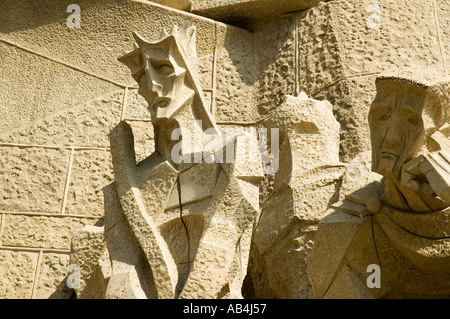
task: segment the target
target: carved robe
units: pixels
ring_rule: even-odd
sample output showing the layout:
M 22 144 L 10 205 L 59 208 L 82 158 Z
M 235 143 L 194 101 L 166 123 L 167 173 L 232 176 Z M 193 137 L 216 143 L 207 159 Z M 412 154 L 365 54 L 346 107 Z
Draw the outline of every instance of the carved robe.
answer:
M 105 189 L 105 237 L 111 263 L 111 272 L 105 298 L 240 298 L 242 283 L 246 273 L 253 224 L 259 210 L 259 184 L 262 177 L 261 163 L 218 163 L 206 158 L 200 163 L 182 164 L 177 170 L 156 152 L 136 166 L 131 128 L 125 123 L 121 123 L 111 134 L 112 155 L 116 181 Z M 241 146 L 236 142 L 235 150 Z
M 368 208 L 368 201 L 381 197 L 383 179 L 370 171 L 370 152 L 359 155 L 349 166 L 341 190 L 342 200 L 334 205 L 329 214 L 320 222 L 314 248 L 309 259 L 307 272 L 316 298 L 434 298 L 439 297 L 448 298 L 450 294 L 450 208 L 435 212 L 417 213 L 396 209 L 380 202 L 380 206 L 374 214 Z M 375 274 L 370 265 L 379 265 L 379 273 Z M 372 285 L 379 279 L 378 286 Z

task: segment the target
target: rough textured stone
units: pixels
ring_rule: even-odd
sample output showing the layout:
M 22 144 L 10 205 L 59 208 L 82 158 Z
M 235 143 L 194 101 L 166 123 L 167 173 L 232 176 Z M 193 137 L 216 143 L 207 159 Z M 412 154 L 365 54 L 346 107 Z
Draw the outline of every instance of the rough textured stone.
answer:
M 304 10 L 314 6 L 321 1 L 319 0 L 281 0 L 276 2 L 268 0 L 193 0 L 192 2 L 191 11 L 194 13 L 232 24 L 240 25 L 250 27 L 256 22 L 264 22 L 276 18 L 285 13 Z
M 70 249 L 71 231 L 81 228 L 85 225 L 93 224 L 97 221 L 94 219 L 85 219 L 70 217 L 58 217 L 36 216 L 25 215 L 7 214 L 5 220 L 5 224 L 3 230 L 2 243 L 6 246 L 27 247 L 45 248 L 66 249 Z
M 371 3 L 356 1 L 322 1 L 314 7 L 304 12 L 285 16 L 264 25 L 255 32 L 255 50 L 259 65 L 263 66 L 260 80 L 260 101 L 259 110 L 264 116 L 276 107 L 284 94 L 296 94 L 303 91 L 313 98 L 330 100 L 334 107 L 334 112 L 341 126 L 341 161 L 348 162 L 360 152 L 369 149 L 369 132 L 367 128 L 367 116 L 369 105 L 375 94 L 374 78 L 382 71 L 397 67 L 412 66 L 419 68 L 428 68 L 438 71 L 444 69 L 448 54 L 445 26 L 447 18 L 440 14 L 448 5 L 446 1 L 424 3 L 420 1 L 411 0 L 400 3 L 393 1 L 382 1 Z M 269 44 L 279 42 L 272 52 Z M 276 40 L 268 41 L 272 35 Z M 434 8 L 438 19 L 435 19 Z
M 68 195 L 64 213 L 71 214 L 94 216 L 103 216 L 104 213 L 102 189 L 111 182 L 113 177 L 110 152 L 106 150 L 89 150 L 87 151 L 75 151 L 73 155 L 73 160 Z
M 32 297 L 33 284 L 34 282 L 38 258 L 38 253 L 25 252 L 5 250 L 0 250 L 0 259 L 2 262 L 0 265 L 0 293 L 3 298 L 14 299 L 16 298 L 21 299 L 28 299 Z
M 9 81 L 2 81 L 0 88 L 2 92 L 2 103 L 0 119 L 4 124 L 0 129 L 0 134 L 4 135 L 13 130 L 31 126 L 38 120 L 53 113 L 68 109 L 118 88 L 117 86 L 75 69 L 20 49 L 0 41 L 0 52 L 2 59 L 0 66 L 3 76 Z M 23 73 L 27 74 L 28 81 L 23 81 Z M 96 92 L 91 91 L 92 86 L 97 88 Z M 9 42 L 14 43 L 14 39 L 8 39 Z M 6 34 L 1 33 L 1 40 Z M 35 39 L 29 41 L 33 43 Z M 26 48 L 29 43 L 25 43 Z M 47 88 L 42 91 L 42 87 Z
M 1 135 L 0 141 L 6 143 L 17 143 L 27 145 L 68 146 L 85 147 L 108 147 L 108 135 L 113 126 L 119 122 L 123 99 L 123 90 L 110 92 L 85 103 L 71 107 L 35 121 L 32 125 L 26 125 L 22 128 Z
M 106 287 L 106 281 L 101 270 L 101 266 L 100 265 L 102 257 L 109 257 L 104 255 L 106 245 L 103 235 L 104 227 L 89 226 L 75 230 L 72 237 L 70 260 L 70 264 L 79 267 L 79 276 L 77 284 L 80 286 L 74 287 L 78 299 L 94 299 L 101 298 L 105 291 Z
M 147 157 L 154 152 L 155 146 L 154 135 L 154 131 L 151 122 L 145 121 L 126 121 L 131 126 L 135 140 L 134 140 L 136 147 L 136 161 L 139 162 L 143 160 Z
M 422 1 L 294 0 L 152 0 L 78 0 L 81 11 L 81 28 L 71 28 L 69 2 L 5 0 L 0 3 L 0 122 L 0 274 L 0 297 L 39 298 L 173 298 L 409 298 L 450 296 L 449 271 L 450 127 L 448 123 L 450 46 L 449 0 Z M 82 265 L 83 287 L 72 290 L 67 287 L 69 244 L 72 238 L 72 258 Z M 367 265 L 381 265 L 381 288 L 369 289 Z M 173 139 L 170 134 L 178 127 L 202 139 Z M 178 163 L 171 151 L 177 148 L 196 163 Z M 281 134 L 268 136 L 253 134 L 264 127 Z M 208 142 L 213 139 L 217 143 L 213 153 Z M 222 153 L 235 161 L 224 163 Z M 227 136 L 231 129 L 243 135 Z
M 69 264 L 69 254 L 45 254 L 42 258 L 40 266 L 40 271 L 38 276 L 37 286 L 34 298 L 39 299 L 68 299 L 71 295 L 65 283 L 65 281 Z
M 191 6 L 191 0 L 153 0 L 153 2 L 161 4 L 167 6 L 177 9 L 184 10 L 189 10 Z
M 217 52 L 217 75 L 215 88 L 216 92 L 215 110 L 214 115 L 217 121 L 251 121 L 257 119 L 258 115 L 257 111 L 255 91 L 256 89 L 255 85 L 256 79 L 254 71 L 253 58 L 253 39 L 252 34 L 248 32 L 244 33 L 237 29 L 227 27 L 222 24 L 217 24 L 216 30 Z M 245 104 L 245 108 L 241 107 Z
M 126 104 L 126 109 L 124 119 L 148 120 L 151 120 L 151 116 L 148 109 L 148 105 L 144 97 L 138 94 L 138 89 L 129 89 L 128 92 Z
M 303 92 L 297 97 L 285 96 L 283 102 L 265 123 L 268 128 L 280 130 L 279 170 L 275 173 L 273 187 L 262 204 L 261 216 L 257 224 L 252 241 L 252 247 L 249 274 L 253 287 L 253 293 L 256 298 L 309 298 L 313 296 L 306 273 L 306 260 L 313 246 L 318 221 L 325 216 L 327 209 L 338 197 L 336 192 L 341 180 L 344 165 L 339 162 L 339 125 L 332 113 L 332 105 L 325 101 L 319 101 L 309 98 Z
M 1 194 L 0 209 L 8 211 L 33 211 L 59 213 L 61 208 L 69 159 L 69 151 L 65 150 L 57 150 L 38 148 L 30 148 L 8 147 L 0 147 L 0 165 L 1 169 L 0 182 Z

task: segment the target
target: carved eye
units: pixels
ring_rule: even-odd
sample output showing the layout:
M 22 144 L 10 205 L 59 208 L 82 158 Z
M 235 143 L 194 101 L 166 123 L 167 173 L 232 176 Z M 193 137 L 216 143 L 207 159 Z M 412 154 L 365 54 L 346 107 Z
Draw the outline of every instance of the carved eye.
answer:
M 376 118 L 380 121 L 387 121 L 390 117 L 390 115 L 386 113 L 384 113 L 380 115 Z
M 420 122 L 417 118 L 413 117 L 412 117 L 407 120 L 410 124 L 414 126 L 418 126 L 420 123 Z
M 169 65 L 165 64 L 163 65 L 161 65 L 158 69 L 159 73 L 163 75 L 169 75 L 173 73 L 174 71 L 173 67 Z

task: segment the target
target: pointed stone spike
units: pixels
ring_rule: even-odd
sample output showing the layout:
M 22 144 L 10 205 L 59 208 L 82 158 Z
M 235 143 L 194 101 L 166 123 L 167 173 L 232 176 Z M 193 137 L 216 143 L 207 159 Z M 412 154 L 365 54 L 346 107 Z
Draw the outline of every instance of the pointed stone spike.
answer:
M 189 38 L 191 38 L 196 35 L 196 27 L 197 26 L 193 25 L 191 26 L 186 30 L 186 34 L 187 34 Z
M 173 35 L 177 33 L 178 33 L 178 27 L 175 23 L 171 31 L 171 35 Z
M 168 36 L 169 36 L 169 34 L 166 29 L 166 27 L 163 27 L 162 30 L 160 37 L 160 39 L 164 39 L 165 38 Z
M 133 31 L 133 36 L 139 47 L 146 43 L 148 42 L 146 41 L 135 31 Z

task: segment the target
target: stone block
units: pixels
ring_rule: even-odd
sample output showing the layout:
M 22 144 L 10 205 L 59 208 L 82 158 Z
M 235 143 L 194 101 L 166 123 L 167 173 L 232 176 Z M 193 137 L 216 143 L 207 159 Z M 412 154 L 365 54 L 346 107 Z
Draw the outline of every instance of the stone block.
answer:
M 6 299 L 29 299 L 32 295 L 33 285 L 38 259 L 38 253 L 4 250 L 0 250 L 0 260 L 2 261 L 0 264 L 0 295 Z
M 148 103 L 143 96 L 138 93 L 138 89 L 129 89 L 128 92 L 126 104 L 126 110 L 124 115 L 124 119 L 129 119 L 150 120 L 151 118 L 150 113 L 148 109 Z
M 37 286 L 33 298 L 38 299 L 66 299 L 70 298 L 69 290 L 66 286 L 65 280 L 69 264 L 69 254 L 61 254 L 47 253 L 42 256 L 38 278 L 36 284 Z
M 154 131 L 151 122 L 137 121 L 126 121 L 131 127 L 133 132 L 134 138 L 136 157 L 136 161 L 139 162 L 143 160 L 155 151 Z
M 109 133 L 114 126 L 119 122 L 123 99 L 123 89 L 107 93 L 103 96 L 97 96 L 92 100 L 54 113 L 43 118 L 40 118 L 31 124 L 19 129 L 8 132 L 0 136 L 0 141 L 7 143 L 13 142 L 28 145 L 82 146 L 103 147 L 109 147 Z
M 0 54 L 2 58 L 0 65 L 3 79 L 9 79 L 0 83 L 1 100 L 0 113 L 0 119 L 3 124 L 0 128 L 0 135 L 8 134 L 12 131 L 31 127 L 41 119 L 63 110 L 68 110 L 118 88 L 118 86 L 92 76 L 68 66 L 23 50 L 1 41 L 6 36 L 0 32 Z M 8 39 L 12 43 L 19 42 L 15 39 Z M 22 74 L 28 74 L 25 82 Z M 74 119 L 67 119 L 70 124 Z M 51 131 L 46 134 L 51 135 Z
M 61 207 L 67 170 L 69 159 L 69 151 L 38 148 L 0 147 L 0 209 L 7 211 L 27 211 L 50 212 L 55 213 L 60 211 Z
M 106 249 L 104 235 L 103 237 L 104 227 L 87 226 L 82 229 L 77 230 L 73 233 L 71 250 L 70 263 L 78 266 L 80 270 L 79 287 L 75 287 L 75 290 L 79 299 L 94 299 L 100 297 L 96 294 L 101 294 L 106 288 L 106 283 L 102 277 L 99 265 L 99 261 L 103 255 Z
M 2 242 L 3 246 L 26 247 L 62 249 L 70 249 L 71 233 L 75 230 L 81 228 L 86 225 L 93 225 L 97 221 L 94 219 L 57 216 L 53 217 L 45 216 L 21 215 L 15 214 L 7 214 L 5 217 L 5 224 L 3 229 Z
M 189 10 L 191 6 L 191 0 L 152 0 L 153 2 L 161 4 L 167 6 L 177 9 L 182 10 Z
M 235 28 L 229 27 L 223 24 L 217 24 L 216 32 L 217 40 L 217 58 L 216 87 L 212 89 L 216 91 L 215 110 L 213 114 L 217 121 L 250 121 L 255 120 L 258 116 L 257 111 L 256 94 L 256 78 L 254 70 L 253 56 L 253 38 L 252 33 Z
M 111 155 L 108 150 L 89 150 L 87 151 L 75 151 L 72 166 L 69 188 L 65 210 L 63 213 L 72 214 L 94 216 L 104 216 L 103 197 L 102 189 L 113 181 L 113 172 L 112 168 Z
M 357 1 L 339 1 L 329 4 L 330 16 L 330 25 L 334 30 L 341 57 L 341 62 L 347 76 L 367 72 L 379 72 L 393 67 L 414 66 L 420 68 L 436 66 L 441 66 L 441 59 L 435 23 L 424 23 L 434 21 L 433 6 L 432 2 L 426 2 L 415 0 L 404 1 L 400 3 L 392 0 L 384 0 L 376 3 Z
M 267 115 L 279 105 L 281 104 L 283 96 L 287 94 L 295 95 L 295 37 L 294 33 L 295 29 L 295 18 L 291 15 L 280 18 L 276 21 L 269 24 L 264 28 L 255 32 L 255 56 L 257 60 L 256 64 L 260 73 L 258 81 L 258 112 L 262 115 Z
M 303 91 L 313 98 L 329 100 L 335 107 L 335 114 L 341 125 L 341 160 L 348 162 L 361 151 L 369 149 L 370 145 L 367 127 L 367 113 L 375 92 L 374 79 L 380 72 L 398 67 L 409 66 L 437 70 L 442 70 L 448 57 L 447 40 L 447 20 L 444 12 L 448 11 L 448 2 L 442 1 L 436 4 L 413 0 L 409 0 L 401 3 L 385 0 L 376 3 L 357 1 L 338 1 L 321 2 L 304 12 L 284 16 L 255 31 L 255 52 L 261 72 L 259 79 L 259 112 L 264 115 L 268 113 L 279 105 L 284 94 L 294 95 Z M 439 26 L 439 34 L 436 30 L 436 21 Z

